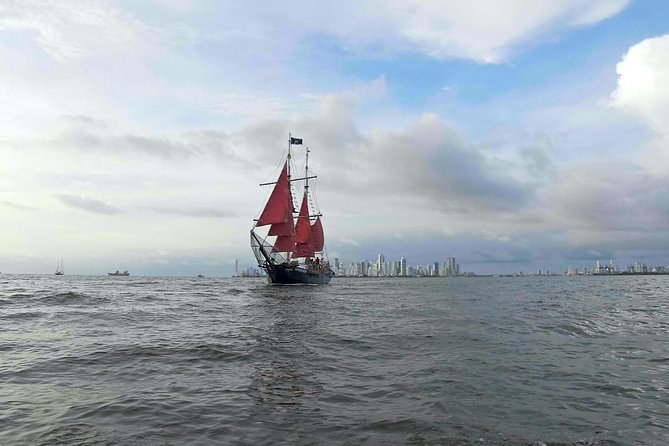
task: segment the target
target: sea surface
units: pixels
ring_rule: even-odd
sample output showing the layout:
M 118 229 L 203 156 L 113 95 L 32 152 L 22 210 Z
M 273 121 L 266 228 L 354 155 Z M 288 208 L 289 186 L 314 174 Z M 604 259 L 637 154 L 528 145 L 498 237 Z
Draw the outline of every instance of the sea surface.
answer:
M 263 279 L 240 279 L 10 275 L 0 274 L 0 445 L 272 445 L 669 445 L 669 276 L 382 279 L 335 278 L 328 286 L 268 286 Z

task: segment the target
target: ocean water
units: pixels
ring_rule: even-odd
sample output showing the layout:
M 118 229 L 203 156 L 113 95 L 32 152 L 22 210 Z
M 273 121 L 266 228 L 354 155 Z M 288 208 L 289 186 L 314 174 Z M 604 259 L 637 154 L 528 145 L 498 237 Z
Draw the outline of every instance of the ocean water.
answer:
M 669 445 L 669 276 L 387 279 L 334 279 L 329 286 L 269 286 L 261 279 L 240 279 L 0 275 L 0 445 L 143 445 L 278 444 L 301 445 Z

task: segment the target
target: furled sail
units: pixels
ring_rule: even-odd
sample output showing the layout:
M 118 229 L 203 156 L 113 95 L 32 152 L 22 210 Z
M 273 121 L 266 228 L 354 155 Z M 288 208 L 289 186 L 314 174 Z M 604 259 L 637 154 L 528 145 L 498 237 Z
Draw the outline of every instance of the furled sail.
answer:
M 307 194 L 305 190 L 296 226 L 295 237 L 295 247 L 293 254 L 297 257 L 313 257 L 315 253 L 312 237 Z
M 324 247 L 324 236 L 323 229 L 320 217 L 317 217 L 316 221 L 311 225 L 311 234 L 313 242 L 313 248 L 315 252 L 322 252 Z

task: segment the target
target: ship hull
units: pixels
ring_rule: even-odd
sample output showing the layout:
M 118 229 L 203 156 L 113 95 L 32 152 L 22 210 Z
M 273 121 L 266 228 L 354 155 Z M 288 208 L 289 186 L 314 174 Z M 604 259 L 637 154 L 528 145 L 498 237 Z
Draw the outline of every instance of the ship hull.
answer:
M 314 272 L 308 271 L 301 267 L 282 264 L 277 265 L 268 265 L 265 269 L 267 274 L 268 282 L 274 284 L 310 284 L 319 285 L 328 284 L 334 274 L 330 269 L 324 272 Z

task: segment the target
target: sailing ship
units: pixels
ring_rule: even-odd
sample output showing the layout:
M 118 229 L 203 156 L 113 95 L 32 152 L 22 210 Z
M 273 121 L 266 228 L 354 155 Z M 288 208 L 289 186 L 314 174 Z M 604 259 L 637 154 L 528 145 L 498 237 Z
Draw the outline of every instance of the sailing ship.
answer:
M 317 177 L 309 175 L 309 148 L 306 146 L 304 177 L 291 178 L 292 145 L 302 145 L 302 139 L 293 137 L 289 134 L 287 156 L 277 181 L 259 185 L 274 185 L 273 190 L 258 219 L 256 219 L 250 232 L 251 246 L 259 267 L 266 272 L 268 282 L 279 284 L 327 284 L 334 275 L 327 259 L 321 213 L 314 205 L 313 193 L 310 189 L 309 180 Z M 298 212 L 294 206 L 292 186 L 296 182 L 303 182 L 301 205 Z
M 64 268 L 63 261 L 62 259 L 58 262 L 56 270 L 57 271 L 53 274 L 58 275 L 64 275 Z
M 114 271 L 116 272 L 109 272 L 108 275 L 111 276 L 129 276 L 129 274 L 127 270 L 121 272 L 118 270 Z

